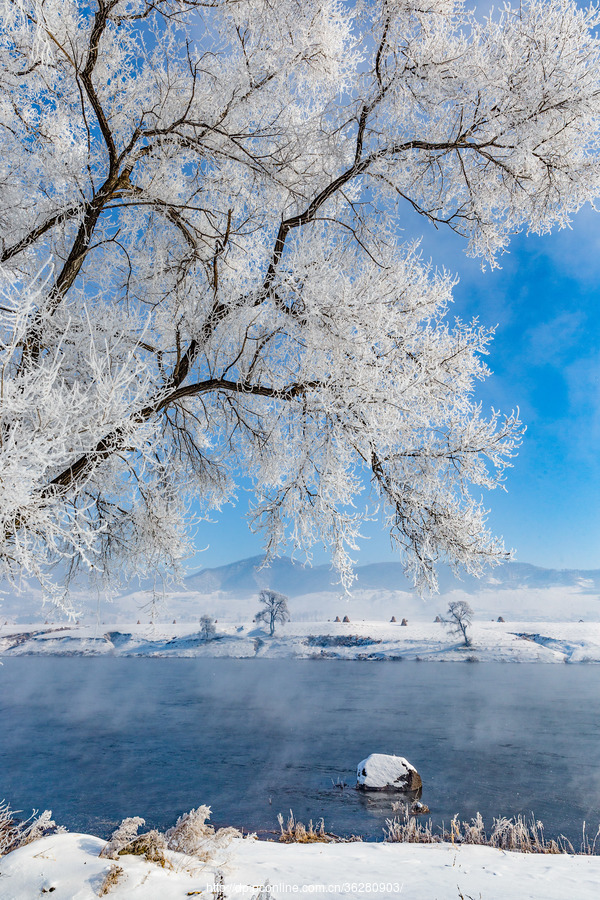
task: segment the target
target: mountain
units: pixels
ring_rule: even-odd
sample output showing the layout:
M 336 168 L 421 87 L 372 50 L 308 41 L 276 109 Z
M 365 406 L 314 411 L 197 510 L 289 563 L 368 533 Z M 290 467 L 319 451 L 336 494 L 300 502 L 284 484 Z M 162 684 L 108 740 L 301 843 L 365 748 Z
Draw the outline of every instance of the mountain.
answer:
M 328 565 L 306 567 L 287 557 L 276 559 L 268 567 L 264 567 L 264 557 L 257 556 L 215 568 L 207 568 L 185 578 L 186 590 L 207 594 L 218 591 L 242 597 L 254 596 L 260 589 L 268 587 L 292 597 L 319 592 L 342 592 L 335 574 Z M 600 570 L 564 570 L 546 569 L 525 563 L 507 562 L 492 569 L 480 579 L 468 575 L 458 578 L 448 566 L 441 566 L 438 573 L 440 593 L 445 594 L 457 590 L 470 594 L 478 593 L 485 589 L 503 590 L 520 588 L 539 589 L 562 587 L 574 588 L 587 593 L 600 593 Z M 352 587 L 352 592 L 380 590 L 414 593 L 412 583 L 405 577 L 402 564 L 385 562 L 359 566 L 356 570 L 357 578 Z

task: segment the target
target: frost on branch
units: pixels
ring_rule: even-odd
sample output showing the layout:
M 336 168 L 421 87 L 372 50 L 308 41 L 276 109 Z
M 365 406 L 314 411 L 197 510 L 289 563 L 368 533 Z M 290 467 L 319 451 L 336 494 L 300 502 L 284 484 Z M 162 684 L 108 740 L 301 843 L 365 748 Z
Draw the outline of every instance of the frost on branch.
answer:
M 193 500 L 201 518 L 234 497 L 240 478 L 249 478 L 257 489 L 252 524 L 263 531 L 268 554 L 276 555 L 287 541 L 309 556 L 315 541 L 324 540 L 346 586 L 352 581 L 352 558 L 367 510 L 379 506 L 408 569 L 419 586 L 435 586 L 435 563 L 445 559 L 472 572 L 505 556 L 502 544 L 487 533 L 480 491 L 500 485 L 523 431 L 516 415 L 486 414 L 474 399 L 491 330 L 448 319 L 453 277 L 430 268 L 415 242 L 398 237 L 405 208 L 465 236 L 466 249 L 493 266 L 515 231 L 561 228 L 582 204 L 597 197 L 600 95 L 599 12 L 579 9 L 571 0 L 530 0 L 480 22 L 456 0 L 339 3 L 335 0 L 185 0 L 0 0 L 0 290 L 0 557 L 2 571 L 18 583 L 20 575 L 36 575 L 59 604 L 66 600 L 50 576 L 54 562 L 71 572 L 80 566 L 110 583 L 123 574 L 171 571 L 189 551 L 189 507 Z M 360 492 L 371 481 L 371 506 Z

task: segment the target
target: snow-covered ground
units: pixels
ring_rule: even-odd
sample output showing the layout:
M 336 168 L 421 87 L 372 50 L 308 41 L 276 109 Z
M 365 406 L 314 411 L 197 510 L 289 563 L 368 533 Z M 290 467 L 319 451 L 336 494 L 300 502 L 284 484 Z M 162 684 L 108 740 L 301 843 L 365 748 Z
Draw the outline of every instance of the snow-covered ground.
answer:
M 278 629 L 273 637 L 253 624 L 217 623 L 215 639 L 205 640 L 197 625 L 186 624 L 156 625 L 141 624 L 52 626 L 43 624 L 24 627 L 9 625 L 0 626 L 0 656 L 35 655 L 227 657 L 243 658 L 274 657 L 376 660 L 408 660 L 468 662 L 489 662 L 600 663 L 600 623 L 544 622 L 475 622 L 469 632 L 472 637 L 472 647 L 466 648 L 439 623 L 409 622 L 407 626 L 373 621 L 345 622 L 290 623 Z
M 45 837 L 0 859 L 0 895 L 3 900 L 32 900 L 50 893 L 55 900 L 95 900 L 111 867 L 118 865 L 123 872 L 105 896 L 119 900 L 179 900 L 188 896 L 217 897 L 217 877 L 222 876 L 224 900 L 236 898 L 281 900 L 287 896 L 339 895 L 360 900 L 373 895 L 408 900 L 565 900 L 597 900 L 600 883 L 600 857 L 522 854 L 480 846 L 458 846 L 450 844 L 393 844 L 375 843 L 325 844 L 283 844 L 236 838 L 208 860 L 167 852 L 172 870 L 134 856 L 121 856 L 116 863 L 98 856 L 105 841 L 84 834 L 67 834 Z

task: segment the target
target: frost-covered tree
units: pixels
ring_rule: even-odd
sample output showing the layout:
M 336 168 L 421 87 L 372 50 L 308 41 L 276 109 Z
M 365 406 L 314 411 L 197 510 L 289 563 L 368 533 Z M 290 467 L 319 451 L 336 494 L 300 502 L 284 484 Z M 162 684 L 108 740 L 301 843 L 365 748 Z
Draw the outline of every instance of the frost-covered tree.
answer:
M 471 646 L 471 639 L 468 633 L 468 628 L 471 626 L 474 613 L 473 609 L 467 601 L 451 601 L 448 606 L 447 617 L 443 621 L 450 633 L 461 636 L 466 647 Z
M 480 489 L 497 487 L 522 433 L 516 416 L 484 415 L 474 396 L 491 330 L 446 319 L 454 277 L 432 269 L 399 230 L 405 209 L 464 236 L 468 252 L 493 265 L 514 231 L 548 232 L 597 195 L 600 91 L 599 13 L 566 0 L 526 0 L 480 21 L 457 0 L 356 0 L 123 0 L 0 0 L 0 561 L 8 577 L 34 573 L 50 588 L 48 566 L 57 561 L 107 576 L 173 567 L 189 550 L 188 510 L 194 497 L 203 515 L 232 498 L 242 474 L 257 488 L 251 525 L 264 532 L 267 554 L 276 555 L 286 540 L 305 553 L 323 539 L 346 585 L 366 503 L 356 499 L 371 480 L 371 513 L 378 505 L 415 581 L 435 587 L 434 563 L 445 559 L 472 572 L 504 556 L 503 545 L 487 532 Z
M 259 595 L 259 601 L 263 606 L 256 616 L 255 621 L 268 623 L 270 636 L 273 636 L 275 630 L 276 624 L 284 624 L 289 621 L 290 617 L 286 596 L 269 589 L 263 589 Z
M 200 632 L 205 641 L 209 641 L 215 638 L 216 632 L 215 620 L 210 615 L 203 615 L 200 619 Z

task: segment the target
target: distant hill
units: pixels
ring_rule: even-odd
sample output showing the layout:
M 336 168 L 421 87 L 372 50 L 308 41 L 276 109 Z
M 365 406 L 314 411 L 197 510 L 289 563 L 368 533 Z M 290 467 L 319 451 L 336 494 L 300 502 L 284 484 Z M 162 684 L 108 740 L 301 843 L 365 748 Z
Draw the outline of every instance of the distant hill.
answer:
M 264 557 L 257 556 L 215 568 L 207 568 L 185 578 L 186 590 L 207 594 L 218 591 L 242 597 L 254 596 L 260 589 L 267 587 L 293 597 L 311 593 L 337 591 L 341 590 L 335 574 L 328 565 L 306 567 L 286 557 L 276 559 L 267 567 L 263 567 Z M 468 593 L 478 593 L 484 589 L 549 588 L 559 587 L 576 588 L 584 592 L 596 593 L 600 591 L 600 570 L 564 570 L 546 569 L 525 563 L 507 562 L 492 569 L 480 579 L 468 575 L 459 580 L 448 566 L 441 566 L 438 573 L 440 593 L 444 594 L 456 590 Z M 356 570 L 357 578 L 352 587 L 352 591 L 375 590 L 414 592 L 413 586 L 404 574 L 402 564 L 385 562 L 359 566 Z

